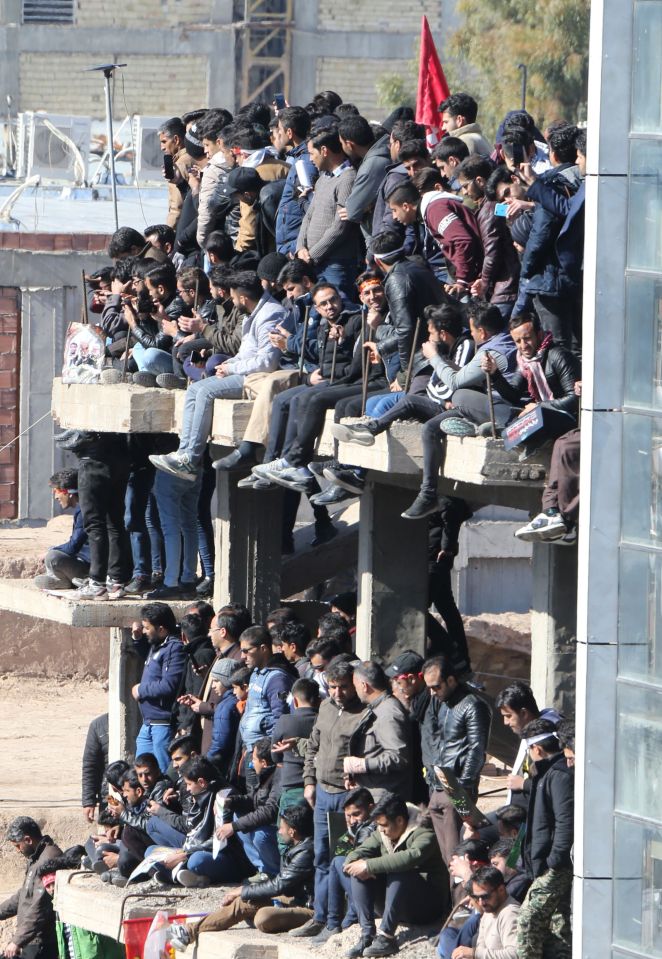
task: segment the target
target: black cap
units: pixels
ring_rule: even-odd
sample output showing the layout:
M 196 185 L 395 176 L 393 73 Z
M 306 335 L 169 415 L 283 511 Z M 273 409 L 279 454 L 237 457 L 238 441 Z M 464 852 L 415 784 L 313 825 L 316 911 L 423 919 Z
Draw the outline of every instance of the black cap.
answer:
M 273 252 L 265 255 L 260 261 L 257 267 L 257 274 L 260 279 L 265 279 L 272 282 L 276 282 L 282 269 L 289 261 L 287 257 L 283 254 Z
M 254 168 L 242 166 L 237 166 L 228 173 L 227 184 L 229 192 L 253 192 L 258 193 L 265 184 L 265 182 Z
M 424 661 L 423 657 L 411 650 L 407 650 L 401 654 L 386 668 L 385 673 L 388 678 L 391 679 L 399 675 L 410 674 L 417 674 L 421 672 Z

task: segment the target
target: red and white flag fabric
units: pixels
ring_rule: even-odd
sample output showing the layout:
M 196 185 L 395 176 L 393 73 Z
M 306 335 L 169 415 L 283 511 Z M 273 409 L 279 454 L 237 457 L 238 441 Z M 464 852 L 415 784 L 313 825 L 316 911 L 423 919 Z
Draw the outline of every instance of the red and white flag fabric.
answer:
M 432 148 L 441 138 L 441 121 L 438 109 L 440 104 L 451 94 L 444 74 L 426 16 L 422 16 L 420 60 L 416 108 L 416 122 L 426 125 L 428 146 Z

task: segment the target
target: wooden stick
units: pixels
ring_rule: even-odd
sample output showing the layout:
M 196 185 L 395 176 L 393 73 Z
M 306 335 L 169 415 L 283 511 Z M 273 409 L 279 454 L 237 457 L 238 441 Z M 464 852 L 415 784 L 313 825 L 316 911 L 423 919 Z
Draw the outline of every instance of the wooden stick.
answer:
M 199 287 L 199 278 L 196 278 L 195 293 L 193 309 L 194 313 L 196 313 L 198 309 Z
M 298 377 L 300 386 L 303 381 L 304 373 L 305 351 L 306 347 L 310 310 L 310 305 L 306 305 L 304 309 L 304 315 L 301 350 L 299 364 L 299 370 Z
M 414 360 L 417 349 L 417 345 L 420 332 L 421 322 L 421 318 L 420 315 L 417 319 L 413 338 L 411 348 L 404 389 L 405 394 L 409 390 L 411 383 L 413 370 Z
M 329 385 L 334 385 L 336 367 L 338 340 L 334 339 L 333 343 L 332 354 L 332 360 L 330 378 Z
M 125 352 L 123 364 L 123 378 L 125 382 L 128 371 L 129 353 L 130 343 L 132 332 L 131 326 L 129 327 L 127 333 Z
M 83 301 L 83 322 L 85 325 L 89 325 L 89 315 L 87 289 L 87 282 L 86 277 L 85 270 L 82 270 L 82 279 Z
M 361 332 L 361 347 L 362 355 L 361 359 L 362 365 L 362 398 L 361 415 L 364 416 L 367 402 L 367 393 L 369 369 L 369 363 L 367 353 L 365 346 L 367 334 L 367 307 L 362 305 Z
M 497 430 L 495 416 L 491 374 L 486 371 L 486 378 L 488 402 L 489 408 L 492 436 L 495 440 L 497 437 Z

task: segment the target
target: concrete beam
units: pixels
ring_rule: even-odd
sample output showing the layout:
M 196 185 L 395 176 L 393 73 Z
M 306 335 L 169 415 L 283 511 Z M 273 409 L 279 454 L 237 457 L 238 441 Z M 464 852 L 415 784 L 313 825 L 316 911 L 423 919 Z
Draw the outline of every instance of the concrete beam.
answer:
M 571 717 L 575 711 L 577 641 L 577 547 L 564 547 L 547 544 L 533 544 L 533 603 L 531 625 L 531 685 L 538 703 L 554 707 Z
M 30 580 L 16 579 L 0 579 L 0 609 L 76 627 L 129 627 L 134 620 L 139 619 L 140 611 L 145 602 L 143 599 L 125 599 L 114 601 L 88 601 L 77 599 L 75 590 L 60 591 L 49 593 L 35 587 Z M 169 604 L 177 617 L 182 616 L 191 602 L 176 601 Z
M 52 414 L 62 427 L 103 432 L 130 433 L 166 433 L 175 430 L 175 393 L 169 390 L 153 389 L 126 384 L 109 385 L 103 384 L 64 384 L 59 377 L 53 381 L 52 398 Z
M 328 579 L 340 572 L 356 567 L 358 547 L 358 525 L 359 503 L 350 506 L 340 514 L 336 513 L 333 518 L 339 534 L 328 543 L 318 547 L 314 547 L 304 543 L 304 537 L 310 538 L 310 527 L 294 532 L 295 554 L 282 558 L 281 577 L 281 597 L 287 598 Z
M 131 692 L 134 685 L 139 682 L 142 674 L 143 664 L 139 655 L 134 651 L 131 630 L 130 628 L 113 627 L 110 631 L 109 680 L 108 696 L 109 702 L 109 762 L 124 759 L 131 755 L 135 755 L 135 742 L 141 723 L 140 713 L 137 702 L 133 698 Z

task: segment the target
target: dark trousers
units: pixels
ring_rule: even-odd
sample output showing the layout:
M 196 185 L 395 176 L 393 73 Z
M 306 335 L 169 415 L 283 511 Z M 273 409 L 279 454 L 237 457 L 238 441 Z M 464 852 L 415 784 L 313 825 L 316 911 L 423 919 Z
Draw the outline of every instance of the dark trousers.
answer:
M 331 863 L 328 878 L 328 904 L 327 927 L 335 929 L 342 927 L 344 929 L 357 922 L 358 918 L 351 893 L 352 878 L 343 872 L 343 868 L 346 858 L 345 856 L 335 856 Z
M 470 657 L 462 617 L 457 607 L 452 590 L 451 574 L 454 560 L 453 556 L 445 556 L 438 560 L 429 564 L 429 590 L 428 601 L 430 606 L 434 606 L 444 621 L 445 630 L 432 615 L 428 617 L 428 634 L 431 644 L 430 655 L 446 654 L 456 668 L 463 672 L 470 670 Z
M 81 457 L 78 470 L 79 500 L 88 537 L 91 559 L 89 576 L 96 581 L 105 582 L 107 576 L 118 582 L 126 582 L 131 576 L 131 553 L 129 536 L 124 525 L 125 498 L 128 474 L 125 462 L 110 464 L 86 457 Z
M 330 811 L 339 812 L 342 808 L 342 804 L 348 792 L 330 793 L 317 784 L 314 812 L 314 841 L 315 889 L 314 916 L 316 920 L 325 923 L 327 919 L 328 909 L 328 890 L 329 872 L 332 858 L 329 846 L 328 818 L 326 814 Z
M 155 469 L 150 465 L 132 470 L 129 475 L 125 500 L 125 512 L 124 521 L 126 530 L 129 534 L 133 565 L 133 575 L 149 577 L 152 573 L 151 554 L 151 544 L 146 521 L 148 499 L 153 486 Z
M 282 451 L 285 447 L 286 434 L 291 405 L 296 396 L 312 388 L 304 384 L 289 388 L 278 395 L 274 398 L 272 406 L 268 440 L 265 452 L 264 461 L 269 462 L 281 455 Z
M 442 905 L 431 896 L 428 881 L 415 871 L 408 871 L 378 876 L 365 881 L 352 878 L 351 885 L 351 897 L 358 915 L 362 936 L 374 936 L 376 931 L 375 918 L 377 908 L 383 903 L 380 933 L 394 937 L 398 924 L 417 925 L 427 923 L 443 915 Z
M 362 398 L 362 383 L 355 383 L 346 385 L 329 386 L 322 390 L 314 390 L 302 394 L 295 399 L 290 415 L 296 425 L 296 437 L 284 453 L 289 463 L 297 467 L 307 465 L 315 454 L 315 444 L 324 427 L 327 410 L 335 408 L 340 401 L 352 398 Z M 384 388 L 384 380 L 379 380 L 372 386 L 372 393 Z
M 581 294 L 575 297 L 556 297 L 541 295 L 534 296 L 534 305 L 543 329 L 548 330 L 552 333 L 555 345 L 561 346 L 581 356 L 582 330 L 582 301 Z
M 572 522 L 577 522 L 579 510 L 580 433 L 580 429 L 574 429 L 557 439 L 553 448 L 548 482 L 542 494 L 542 506 L 543 510 L 554 508 L 559 510 L 564 518 Z
M 216 473 L 212 468 L 208 453 L 203 459 L 203 469 L 202 482 L 198 504 L 198 520 L 197 524 L 198 536 L 198 549 L 204 577 L 214 577 L 215 551 L 213 524 L 211 512 L 211 502 L 216 486 Z
M 149 836 L 143 830 L 130 826 L 124 826 L 122 833 L 122 838 L 120 842 L 118 868 L 121 875 L 128 878 L 135 868 L 144 858 L 146 850 L 151 843 Z
M 438 403 L 425 396 L 413 394 L 409 394 L 376 421 L 380 432 L 385 431 L 395 420 L 407 420 L 412 419 L 424 422 L 438 415 L 444 408 Z

